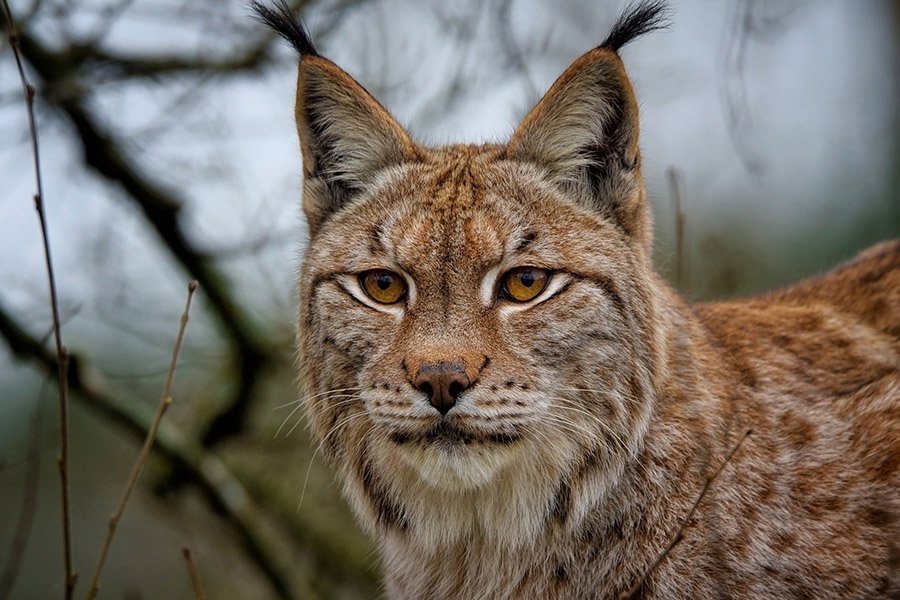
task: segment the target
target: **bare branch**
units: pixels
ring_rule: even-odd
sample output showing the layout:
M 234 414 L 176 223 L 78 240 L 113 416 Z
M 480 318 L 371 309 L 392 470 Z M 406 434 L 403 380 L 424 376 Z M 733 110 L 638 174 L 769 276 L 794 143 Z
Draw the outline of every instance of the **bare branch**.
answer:
M 85 161 L 95 172 L 111 182 L 121 185 L 140 209 L 163 243 L 188 273 L 196 278 L 227 336 L 234 342 L 239 380 L 234 393 L 223 410 L 210 424 L 203 439 L 205 445 L 211 445 L 240 430 L 260 368 L 271 358 L 271 351 L 257 338 L 258 327 L 233 298 L 226 276 L 189 241 L 182 230 L 180 215 L 183 202 L 175 193 L 165 189 L 142 173 L 140 168 L 122 151 L 122 143 L 87 110 L 87 96 L 73 84 L 68 87 L 66 93 L 50 94 L 46 99 L 62 110 L 74 127 L 77 138 L 81 143 Z M 44 47 L 33 38 L 23 34 L 20 38 L 24 56 L 36 71 L 53 87 L 52 82 L 65 80 L 75 68 Z
M 297 573 L 284 527 L 273 527 L 270 520 L 256 503 L 243 484 L 220 458 L 169 422 L 162 421 L 154 443 L 154 450 L 175 469 L 181 472 L 188 482 L 195 484 L 203 493 L 212 510 L 223 515 L 224 520 L 238 533 L 248 558 L 262 571 L 279 598 L 315 598 L 307 573 Z M 73 356 L 68 375 L 73 397 L 98 414 L 123 427 L 133 435 L 144 438 L 153 419 L 151 412 L 139 403 L 125 402 L 104 392 L 95 383 L 103 379 L 99 373 Z M 57 357 L 43 346 L 37 338 L 29 333 L 0 305 L 0 335 L 17 357 L 37 361 L 50 375 L 57 376 Z M 372 573 L 367 570 L 368 565 L 331 560 L 318 565 L 322 574 L 347 586 L 357 586 L 361 597 L 374 597 L 376 588 Z M 314 524 L 304 524 L 304 542 L 313 550 L 312 557 L 334 555 L 335 547 L 333 540 L 321 537 Z
M 87 600 L 93 600 L 99 592 L 99 586 L 102 572 L 112 541 L 128 500 L 138 479 L 155 440 L 162 419 L 172 402 L 171 391 L 179 356 L 183 345 L 184 337 L 193 295 L 197 287 L 197 281 L 192 281 L 188 286 L 187 298 L 184 310 L 180 319 L 179 328 L 173 348 L 171 359 L 160 402 L 135 463 L 130 474 L 118 505 L 108 523 L 107 535 L 104 540 L 90 587 L 86 595 Z
M 20 41 L 7 0 L 1 0 L 7 27 L 7 34 L 15 59 L 25 97 L 33 155 L 33 159 L 36 183 L 36 192 L 33 199 L 40 225 L 50 297 L 50 306 L 57 357 L 58 373 L 59 449 L 58 464 L 61 494 L 65 584 L 65 599 L 72 599 L 77 577 L 73 567 L 68 469 L 69 461 L 69 425 L 67 380 L 68 354 L 62 342 L 56 285 L 49 240 L 44 203 L 41 173 L 38 134 L 34 113 L 34 101 L 35 89 L 27 80 L 20 53 Z
M 206 598 L 202 585 L 197 567 L 193 559 L 191 550 L 189 546 L 186 544 L 182 546 L 182 552 L 188 568 L 194 593 L 195 600 L 206 600 Z
M 207 56 L 187 57 L 182 55 L 132 56 L 112 53 L 92 45 L 70 47 L 69 52 L 93 72 L 99 71 L 105 80 L 136 78 L 147 78 L 191 74 L 233 73 L 258 68 L 269 58 L 269 52 L 272 42 L 272 35 L 266 38 L 237 55 L 219 58 L 211 58 Z
M 685 531 L 698 507 L 702 501 L 711 485 L 730 461 L 746 439 L 752 433 L 752 429 L 747 429 L 731 449 L 717 469 L 710 475 L 706 477 L 700 493 L 680 525 L 670 542 L 659 556 L 644 572 L 632 588 L 620 595 L 620 600 L 633 600 L 639 597 L 639 593 L 650 575 L 682 539 Z

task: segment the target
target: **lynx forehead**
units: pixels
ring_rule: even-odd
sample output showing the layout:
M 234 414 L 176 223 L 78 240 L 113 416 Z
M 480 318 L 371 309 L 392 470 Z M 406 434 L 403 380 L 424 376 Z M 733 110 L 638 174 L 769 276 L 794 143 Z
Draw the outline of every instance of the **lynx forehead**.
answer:
M 885 243 L 830 274 L 755 299 L 689 306 L 655 274 L 651 263 L 652 231 L 641 171 L 637 101 L 617 50 L 635 37 L 665 26 L 665 3 L 652 1 L 630 5 L 602 44 L 579 58 L 558 79 L 503 145 L 427 147 L 418 144 L 364 88 L 318 52 L 285 5 L 255 7 L 259 17 L 291 42 L 300 54 L 295 111 L 304 172 L 303 209 L 310 227 L 310 243 L 301 266 L 298 343 L 301 388 L 323 453 L 342 478 L 347 499 L 379 545 L 388 596 L 399 598 L 897 598 L 900 590 L 900 242 Z

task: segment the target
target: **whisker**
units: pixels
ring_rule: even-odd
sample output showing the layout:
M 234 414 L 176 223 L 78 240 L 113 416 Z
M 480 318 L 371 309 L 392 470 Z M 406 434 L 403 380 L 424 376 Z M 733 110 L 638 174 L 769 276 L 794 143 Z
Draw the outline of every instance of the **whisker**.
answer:
M 287 423 L 304 405 L 303 403 L 298 403 L 285 418 L 275 433 L 274 438 L 278 436 Z M 325 399 L 324 401 L 327 401 L 333 398 L 348 398 L 335 404 L 335 408 L 343 404 L 352 402 L 360 396 L 357 394 L 336 394 L 333 396 Z M 296 427 L 296 423 L 288 433 L 288 436 Z
M 304 401 L 308 401 L 318 397 L 332 393 L 355 391 L 362 391 L 363 387 L 350 387 L 346 388 L 340 388 L 322 391 L 308 396 L 300 395 L 302 396 L 290 402 L 275 407 L 271 410 L 277 410 L 291 406 L 295 404 L 303 403 Z
M 339 407 L 341 404 L 352 403 L 360 397 L 357 395 L 338 395 L 341 396 L 349 396 L 348 399 L 342 401 L 337 404 Z M 303 420 L 302 416 L 290 429 L 285 436 L 289 436 L 300 424 Z M 350 416 L 351 416 L 357 413 L 351 413 Z

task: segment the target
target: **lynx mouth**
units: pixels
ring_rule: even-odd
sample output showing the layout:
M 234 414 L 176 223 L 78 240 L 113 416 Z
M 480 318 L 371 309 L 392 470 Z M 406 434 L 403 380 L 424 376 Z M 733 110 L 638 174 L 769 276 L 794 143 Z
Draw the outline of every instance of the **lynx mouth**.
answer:
M 441 418 L 432 426 L 422 432 L 397 431 L 390 433 L 390 439 L 398 445 L 417 444 L 449 447 L 466 446 L 476 444 L 512 445 L 522 437 L 518 434 L 513 432 L 491 432 L 473 431 L 450 422 L 445 418 Z

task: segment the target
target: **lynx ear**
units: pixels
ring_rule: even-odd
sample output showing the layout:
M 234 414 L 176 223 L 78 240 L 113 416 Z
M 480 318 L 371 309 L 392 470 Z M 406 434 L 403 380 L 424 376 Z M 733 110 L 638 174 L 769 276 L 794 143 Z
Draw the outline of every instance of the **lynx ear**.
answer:
M 295 116 L 303 158 L 304 178 L 304 210 L 313 232 L 332 213 L 340 208 L 368 185 L 380 169 L 415 159 L 417 152 L 414 144 L 407 133 L 377 101 L 359 84 L 333 63 L 320 57 L 303 57 L 299 64 Z
M 343 70 L 318 54 L 301 23 L 295 19 L 287 5 L 282 1 L 270 8 L 254 2 L 252 6 L 259 18 L 291 43 L 300 54 L 295 111 L 295 118 L 303 157 L 304 187 L 303 207 L 312 233 L 332 214 L 361 192 L 381 169 L 415 159 L 417 150 L 409 135 L 365 89 Z
M 649 238 L 649 213 L 644 201 L 640 170 L 638 107 L 632 87 L 617 52 L 620 47 L 639 35 L 665 26 L 666 6 L 663 2 L 646 2 L 631 7 L 620 17 L 609 37 L 602 45 L 579 58 L 559 77 L 546 94 L 524 119 L 508 143 L 508 155 L 513 158 L 538 164 L 548 171 L 550 179 L 564 190 L 567 195 L 612 218 L 631 236 Z

